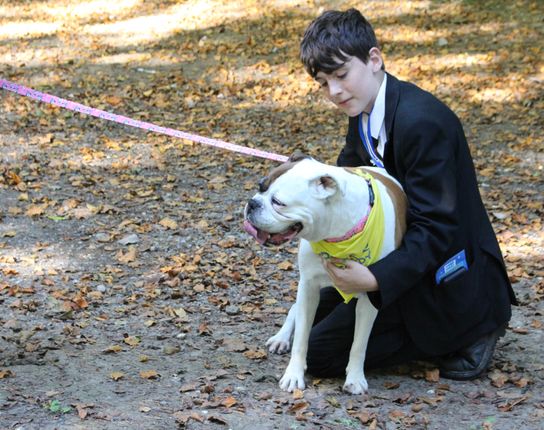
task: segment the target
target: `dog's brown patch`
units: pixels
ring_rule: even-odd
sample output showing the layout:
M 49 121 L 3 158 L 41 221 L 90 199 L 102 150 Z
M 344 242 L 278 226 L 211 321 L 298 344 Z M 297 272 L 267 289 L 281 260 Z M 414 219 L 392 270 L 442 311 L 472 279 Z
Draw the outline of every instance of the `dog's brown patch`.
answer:
M 296 151 L 288 160 L 288 161 L 271 170 L 270 174 L 259 181 L 259 192 L 263 193 L 267 191 L 271 184 L 279 177 L 285 173 L 298 163 L 303 160 L 311 157 L 305 155 L 298 151 Z

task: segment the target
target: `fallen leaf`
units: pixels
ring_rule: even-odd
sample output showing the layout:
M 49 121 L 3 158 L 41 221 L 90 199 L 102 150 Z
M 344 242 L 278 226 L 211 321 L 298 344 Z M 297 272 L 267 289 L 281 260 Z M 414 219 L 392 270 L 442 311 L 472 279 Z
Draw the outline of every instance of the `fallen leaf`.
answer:
M 10 377 L 15 377 L 15 375 L 11 370 L 7 369 L 3 369 L 1 370 L 0 371 L 0 379 L 4 379 Z
M 293 390 L 293 399 L 298 400 L 303 398 L 304 396 L 304 392 L 301 390 L 297 388 Z
M 425 373 L 425 380 L 429 382 L 438 382 L 440 378 L 439 373 L 439 369 L 437 368 L 438 369 L 426 370 Z
M 123 349 L 121 346 L 117 345 L 114 345 L 110 346 L 102 351 L 105 353 L 117 353 L 123 351 Z
M 134 246 L 130 246 L 129 245 L 128 250 L 125 254 L 120 250 L 117 255 L 117 258 L 119 262 L 127 264 L 136 261 L 138 253 L 137 248 Z
M 492 385 L 498 388 L 499 388 L 503 387 L 505 383 L 509 381 L 509 375 L 500 371 L 496 369 L 486 375 L 491 379 L 491 381 Z
M 267 358 L 267 352 L 263 349 L 258 349 L 254 350 L 250 350 L 243 353 L 243 355 L 247 358 L 254 360 L 259 360 Z
M 146 371 L 140 371 L 139 375 L 140 375 L 141 378 L 146 379 L 157 379 L 161 376 L 160 375 L 157 371 L 153 370 L 148 370 Z
M 124 378 L 125 374 L 122 372 L 114 371 L 116 372 L 111 372 L 110 375 L 111 379 L 114 379 L 112 380 L 117 381 L 123 378 Z
M 234 397 L 230 396 L 229 396 L 222 401 L 221 404 L 226 407 L 229 408 L 237 404 L 237 400 Z
M 122 341 L 128 345 L 135 347 L 136 346 L 140 343 L 141 340 L 136 336 L 129 336 L 127 337 Z
M 174 220 L 169 218 L 165 218 L 160 221 L 159 222 L 160 225 L 168 229 L 170 229 L 174 230 L 178 228 L 178 223 Z
M 293 270 L 294 266 L 293 263 L 287 260 L 284 261 L 280 263 L 279 263 L 277 267 L 281 270 L 287 271 L 292 270 Z

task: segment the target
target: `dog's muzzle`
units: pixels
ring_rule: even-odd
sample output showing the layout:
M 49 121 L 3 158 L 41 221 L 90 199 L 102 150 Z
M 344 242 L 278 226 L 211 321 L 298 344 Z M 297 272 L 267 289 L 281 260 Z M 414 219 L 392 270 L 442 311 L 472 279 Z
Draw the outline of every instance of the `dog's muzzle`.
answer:
M 261 203 L 254 199 L 251 199 L 246 206 L 245 211 L 245 217 L 243 225 L 245 231 L 257 240 L 258 243 L 265 246 L 269 246 L 273 245 L 278 246 L 291 240 L 303 229 L 303 225 L 299 222 L 293 224 L 289 228 L 282 232 L 272 233 L 261 229 L 254 225 L 254 222 L 251 221 L 253 217 L 254 212 L 262 208 Z

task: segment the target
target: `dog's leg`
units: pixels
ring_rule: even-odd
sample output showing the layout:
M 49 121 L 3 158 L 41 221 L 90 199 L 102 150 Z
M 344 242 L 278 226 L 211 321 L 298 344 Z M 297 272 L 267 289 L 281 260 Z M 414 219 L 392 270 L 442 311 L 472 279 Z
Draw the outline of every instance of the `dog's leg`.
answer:
M 301 389 L 305 388 L 304 374 L 306 369 L 306 359 L 308 347 L 308 341 L 311 328 L 319 302 L 319 286 L 307 284 L 301 277 L 297 293 L 294 337 L 290 361 L 283 376 L 280 381 L 279 385 L 283 390 L 291 392 L 296 388 Z
M 371 303 L 367 294 L 361 294 L 358 298 L 358 302 L 356 308 L 356 318 L 354 336 L 354 340 L 350 351 L 350 355 L 348 365 L 346 369 L 347 374 L 345 383 L 343 387 L 344 391 L 353 394 L 360 394 L 368 391 L 368 384 L 365 377 L 364 370 L 366 351 L 371 330 L 378 312 L 376 308 Z
M 266 343 L 270 352 L 274 353 L 281 354 L 288 352 L 290 348 L 291 344 L 291 338 L 295 327 L 296 307 L 296 303 L 291 306 L 286 319 L 280 330 L 273 336 L 268 339 Z

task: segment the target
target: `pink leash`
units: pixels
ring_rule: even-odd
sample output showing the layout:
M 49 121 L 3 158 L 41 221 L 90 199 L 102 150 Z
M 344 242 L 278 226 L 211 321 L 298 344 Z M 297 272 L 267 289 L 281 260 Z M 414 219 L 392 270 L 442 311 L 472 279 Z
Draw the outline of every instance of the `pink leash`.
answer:
M 136 120 L 90 107 L 45 93 L 2 79 L 0 79 L 0 87 L 5 90 L 36 100 L 63 108 L 68 110 L 85 114 L 132 127 L 138 128 L 167 135 L 240 153 L 253 156 L 281 162 L 287 161 L 288 157 L 256 149 L 245 147 L 220 140 L 201 136 L 169 128 L 158 126 L 151 123 Z

